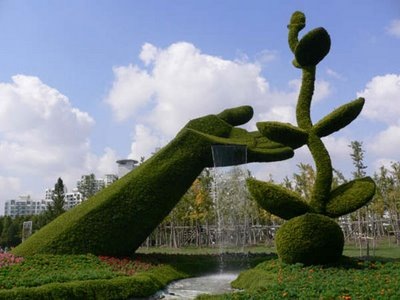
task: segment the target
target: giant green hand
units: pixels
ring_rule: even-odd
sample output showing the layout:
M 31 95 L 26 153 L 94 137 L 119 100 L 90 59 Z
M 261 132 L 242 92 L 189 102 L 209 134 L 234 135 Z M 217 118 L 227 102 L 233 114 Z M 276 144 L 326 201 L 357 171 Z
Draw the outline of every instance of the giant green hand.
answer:
M 245 145 L 247 148 L 247 154 L 248 162 L 265 162 L 282 160 L 290 158 L 294 155 L 293 150 L 289 147 L 270 140 L 257 131 L 253 132 L 249 132 L 241 128 L 233 127 L 247 123 L 253 117 L 253 109 L 249 106 L 243 106 L 225 110 L 217 115 L 210 115 L 197 119 L 192 120 L 184 127 L 183 132 L 190 132 L 197 138 L 202 139 L 207 147 L 206 152 L 209 152 L 209 159 L 205 161 L 207 167 L 213 166 L 211 159 L 211 149 L 209 146 L 218 144 L 229 145 Z
M 39 253 L 62 253 L 66 254 L 79 253 L 91 253 L 100 255 L 130 255 L 144 242 L 147 237 L 170 212 L 203 169 L 212 165 L 211 144 L 235 144 L 246 145 L 248 149 L 248 162 L 256 161 L 263 162 L 286 159 L 293 156 L 292 150 L 277 143 L 272 142 L 258 133 L 248 132 L 235 126 L 243 124 L 250 120 L 253 114 L 252 107 L 246 106 L 222 111 L 219 115 L 211 115 L 190 121 L 171 142 L 159 151 L 155 155 L 128 174 L 80 205 L 65 213 L 47 225 L 13 250 L 15 254 L 24 256 Z

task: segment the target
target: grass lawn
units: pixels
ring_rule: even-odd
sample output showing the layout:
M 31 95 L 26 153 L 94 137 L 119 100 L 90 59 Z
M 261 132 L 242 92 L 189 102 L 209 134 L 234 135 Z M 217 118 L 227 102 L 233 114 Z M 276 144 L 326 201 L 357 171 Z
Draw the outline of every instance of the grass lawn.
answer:
M 218 247 L 200 248 L 192 247 L 180 248 L 158 247 L 160 248 L 152 247 L 147 248 L 143 247 L 137 250 L 137 253 L 144 254 L 158 253 L 171 254 L 196 254 L 201 255 L 218 254 L 222 251 Z M 388 240 L 377 243 L 377 244 L 374 250 L 371 243 L 369 249 L 369 256 L 376 257 L 400 258 L 400 245 L 396 245 L 395 243 L 388 243 Z M 228 247 L 223 249 L 223 252 L 234 253 L 276 253 L 275 247 L 255 246 L 250 247 L 230 248 Z M 346 243 L 345 245 L 343 254 L 346 256 L 355 257 L 360 257 L 360 247 L 352 243 Z M 361 257 L 367 257 L 367 250 L 366 245 L 363 245 L 361 253 Z
M 369 256 L 376 257 L 399 258 L 400 258 L 400 246 L 393 243 L 389 243 L 386 241 L 376 244 L 375 250 L 371 243 L 369 246 Z M 346 244 L 344 250 L 344 255 L 354 257 L 360 257 L 360 247 L 353 244 Z M 364 244 L 361 251 L 361 257 L 367 257 L 367 248 Z
M 328 266 L 304 266 L 300 264 L 290 265 L 281 264 L 277 259 L 266 260 L 250 270 L 242 272 L 232 284 L 232 287 L 243 290 L 235 293 L 214 296 L 201 296 L 197 299 L 205 300 L 210 299 L 322 299 L 400 299 L 400 289 L 398 283 L 400 279 L 400 260 L 387 260 L 369 261 L 343 257 L 342 261 L 336 264 Z

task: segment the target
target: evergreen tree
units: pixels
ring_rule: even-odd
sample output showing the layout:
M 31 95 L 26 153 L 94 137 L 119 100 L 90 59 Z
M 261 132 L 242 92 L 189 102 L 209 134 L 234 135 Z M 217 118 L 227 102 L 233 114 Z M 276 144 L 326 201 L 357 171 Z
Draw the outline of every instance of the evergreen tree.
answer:
M 64 206 L 65 204 L 65 195 L 66 189 L 62 179 L 60 178 L 59 177 L 54 187 L 54 189 L 52 197 L 52 203 L 48 205 L 48 215 L 51 220 L 54 219 L 60 215 L 65 212 Z
M 333 175 L 332 190 L 340 185 L 347 183 L 348 181 L 340 170 L 333 168 Z
M 296 166 L 300 169 L 300 174 L 295 174 L 293 175 L 295 183 L 295 191 L 302 195 L 305 199 L 309 201 L 311 196 L 311 194 L 315 180 L 316 176 L 315 171 L 311 165 L 309 164 L 308 164 L 301 163 Z
M 365 170 L 367 167 L 364 163 L 364 155 L 365 151 L 362 148 L 362 142 L 356 141 L 352 141 L 350 145 L 348 146 L 352 148 L 351 158 L 352 156 L 353 164 L 356 169 L 353 173 L 352 171 L 353 176 L 355 179 L 360 178 L 362 178 L 366 176 L 366 174 Z
M 366 175 L 365 169 L 368 167 L 364 163 L 364 155 L 365 151 L 362 148 L 362 142 L 356 141 L 352 141 L 349 146 L 352 150 L 351 156 L 355 170 L 352 174 L 354 179 L 364 178 Z M 363 249 L 362 242 L 362 238 L 365 234 L 368 239 L 369 231 L 368 220 L 370 213 L 368 212 L 368 208 L 367 206 L 360 209 L 355 213 L 353 213 L 352 218 L 357 218 L 359 239 L 360 255 L 361 256 L 363 252 L 362 247 Z M 366 254 L 369 255 L 369 253 Z
M 7 246 L 8 246 L 8 230 L 12 223 L 12 218 L 9 216 L 5 216 L 2 220 L 2 230 L 0 233 L 0 244 L 2 247 Z

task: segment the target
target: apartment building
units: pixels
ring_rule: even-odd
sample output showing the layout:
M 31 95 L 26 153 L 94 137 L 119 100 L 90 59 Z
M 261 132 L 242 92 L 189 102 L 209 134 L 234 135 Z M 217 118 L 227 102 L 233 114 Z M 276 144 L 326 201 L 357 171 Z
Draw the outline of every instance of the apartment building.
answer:
M 13 217 L 29 215 L 35 215 L 39 214 L 47 209 L 48 201 L 44 199 L 42 200 L 32 200 L 30 195 L 22 195 L 15 199 L 7 200 L 5 203 L 5 208 L 4 212 L 5 216 L 9 216 Z

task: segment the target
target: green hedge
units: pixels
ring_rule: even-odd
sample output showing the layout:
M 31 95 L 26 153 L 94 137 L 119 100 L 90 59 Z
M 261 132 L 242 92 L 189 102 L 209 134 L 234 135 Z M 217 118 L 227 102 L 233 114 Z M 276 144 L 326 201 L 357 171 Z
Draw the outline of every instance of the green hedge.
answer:
M 22 287 L 18 288 L 0 290 L 0 299 L 26 300 L 61 299 L 71 300 L 74 299 L 128 299 L 132 297 L 147 297 L 152 295 L 164 287 L 170 282 L 174 280 L 186 277 L 186 275 L 177 271 L 171 267 L 167 266 L 160 266 L 150 271 L 132 276 L 123 276 L 111 279 L 107 279 L 80 281 L 74 281 L 63 283 L 51 283 L 37 287 L 27 288 Z

